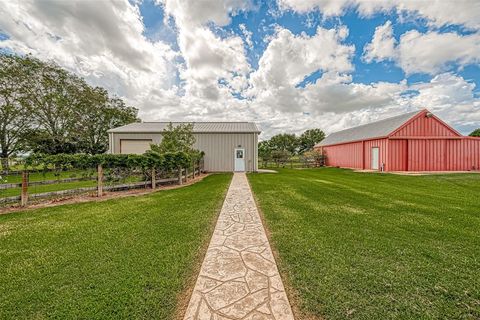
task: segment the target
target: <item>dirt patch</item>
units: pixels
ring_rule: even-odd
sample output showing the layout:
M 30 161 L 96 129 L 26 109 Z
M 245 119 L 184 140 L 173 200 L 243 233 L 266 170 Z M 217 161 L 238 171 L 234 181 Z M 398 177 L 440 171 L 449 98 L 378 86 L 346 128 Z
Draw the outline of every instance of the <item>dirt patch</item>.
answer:
M 0 214 L 6 214 L 21 211 L 28 211 L 43 208 L 53 207 L 61 205 L 70 204 L 89 202 L 99 202 L 112 199 L 136 196 L 141 196 L 165 190 L 175 189 L 191 185 L 202 180 L 211 174 L 202 174 L 194 179 L 190 179 L 181 185 L 174 184 L 162 186 L 158 186 L 155 190 L 149 189 L 137 189 L 124 191 L 110 192 L 104 192 L 104 195 L 100 198 L 96 196 L 96 193 L 88 193 L 80 195 L 69 196 L 60 198 L 57 198 L 32 204 L 22 207 L 19 205 L 9 206 L 11 207 L 0 208 Z

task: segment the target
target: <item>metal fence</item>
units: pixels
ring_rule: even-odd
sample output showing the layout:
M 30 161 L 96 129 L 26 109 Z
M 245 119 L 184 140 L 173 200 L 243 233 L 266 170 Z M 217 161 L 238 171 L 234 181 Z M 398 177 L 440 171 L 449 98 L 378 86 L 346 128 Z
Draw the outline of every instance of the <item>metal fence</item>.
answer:
M 145 171 L 140 169 L 108 168 L 99 167 L 90 169 L 48 170 L 33 169 L 27 170 L 10 170 L 3 172 L 0 176 L 0 207 L 15 205 L 19 204 L 23 206 L 32 203 L 84 194 L 100 197 L 104 196 L 107 192 L 113 192 L 137 189 L 154 189 L 159 186 L 171 184 L 182 184 L 204 172 L 203 160 L 186 168 L 181 168 L 175 171 L 165 171 L 156 169 Z

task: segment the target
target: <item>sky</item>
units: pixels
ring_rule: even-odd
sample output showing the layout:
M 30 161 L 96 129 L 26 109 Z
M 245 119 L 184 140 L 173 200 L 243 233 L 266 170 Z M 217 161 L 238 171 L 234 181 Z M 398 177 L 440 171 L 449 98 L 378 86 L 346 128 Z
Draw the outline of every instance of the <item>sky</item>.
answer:
M 320 128 L 328 133 L 426 107 L 466 135 L 480 125 L 480 0 L 409 1 L 405 0 L 279 0 L 275 1 L 213 0 L 128 0 L 13 1 L 0 0 L 0 51 L 22 55 L 30 54 L 43 60 L 51 60 L 86 79 L 91 85 L 103 87 L 138 109 L 142 121 L 256 121 L 263 132 L 260 139 L 267 139 L 277 133 L 300 133 L 309 128 Z

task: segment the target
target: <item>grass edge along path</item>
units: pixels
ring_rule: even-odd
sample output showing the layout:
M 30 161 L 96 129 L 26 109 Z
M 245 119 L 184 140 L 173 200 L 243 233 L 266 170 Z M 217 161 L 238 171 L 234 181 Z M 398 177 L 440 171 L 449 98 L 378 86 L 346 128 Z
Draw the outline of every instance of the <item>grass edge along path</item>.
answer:
M 480 244 L 480 207 L 477 190 L 480 186 L 480 174 L 457 174 L 413 177 L 384 174 L 357 173 L 349 170 L 324 168 L 303 170 L 280 169 L 278 174 L 250 174 L 249 179 L 265 219 L 272 240 L 271 244 L 279 253 L 278 267 L 299 299 L 294 299 L 302 313 L 298 319 L 393 319 L 480 318 L 480 280 L 478 276 Z
M 0 275 L 0 291 L 2 295 L 0 302 L 0 318 L 86 318 L 93 319 L 146 318 L 174 319 L 178 304 L 176 298 L 181 296 L 202 256 L 201 250 L 210 237 L 209 231 L 213 228 L 232 175 L 220 174 L 210 176 L 199 182 L 187 187 L 164 191 L 142 196 L 66 205 L 4 215 L 0 216 L 0 259 L 3 269 Z

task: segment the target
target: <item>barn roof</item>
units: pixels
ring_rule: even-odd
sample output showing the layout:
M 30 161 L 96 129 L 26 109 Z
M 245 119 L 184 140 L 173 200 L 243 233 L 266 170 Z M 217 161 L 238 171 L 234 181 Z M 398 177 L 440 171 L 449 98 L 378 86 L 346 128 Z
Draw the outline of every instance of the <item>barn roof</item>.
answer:
M 424 110 L 420 110 L 408 113 L 407 113 L 393 117 L 359 126 L 336 132 L 332 133 L 315 146 L 322 146 L 343 143 L 353 141 L 364 140 L 374 138 L 387 136 L 406 122 Z
M 260 133 L 260 131 L 256 124 L 252 122 L 172 122 L 173 125 L 188 124 L 193 124 L 193 132 L 196 133 Z M 164 131 L 170 122 L 142 122 L 140 123 L 133 123 L 123 126 L 108 130 L 108 132 L 117 133 L 160 133 Z

